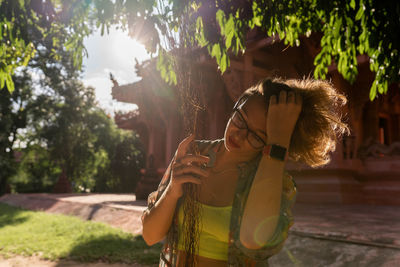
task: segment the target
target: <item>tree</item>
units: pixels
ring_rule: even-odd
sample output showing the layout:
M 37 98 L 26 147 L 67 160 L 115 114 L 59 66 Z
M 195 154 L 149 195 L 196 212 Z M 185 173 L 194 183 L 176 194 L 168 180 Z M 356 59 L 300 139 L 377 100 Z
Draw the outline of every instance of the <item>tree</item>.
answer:
M 114 123 L 104 123 L 96 128 L 95 130 L 99 135 L 96 146 L 97 145 L 104 148 L 108 155 L 108 158 L 105 164 L 99 169 L 95 178 L 95 186 L 94 191 L 99 192 L 133 192 L 140 177 L 140 169 L 144 167 L 144 155 L 142 146 L 136 133 L 131 131 L 128 131 L 117 128 Z
M 15 153 L 14 146 L 21 140 L 18 140 L 18 130 L 25 128 L 27 123 L 27 110 L 26 108 L 28 101 L 31 97 L 31 88 L 32 84 L 30 79 L 26 77 L 26 72 L 23 72 L 16 76 L 16 88 L 11 95 L 8 90 L 0 90 L 0 195 L 4 193 L 6 189 L 7 179 L 16 173 L 17 167 L 17 163 L 15 159 Z
M 138 136 L 133 132 L 129 132 L 119 129 L 108 115 L 96 105 L 93 88 L 84 86 L 78 79 L 69 79 L 70 75 L 65 74 L 60 76 L 59 66 L 55 66 L 53 70 L 48 69 L 48 76 L 52 72 L 57 76 L 53 79 L 47 78 L 42 81 L 40 90 L 34 91 L 30 97 L 25 97 L 23 123 L 16 123 L 17 113 L 10 110 L 16 103 L 17 94 L 20 90 L 21 79 L 29 81 L 29 75 L 15 77 L 16 86 L 12 97 L 6 97 L 1 100 L 10 102 L 8 112 L 10 120 L 2 120 L 3 125 L 9 125 L 8 136 L 1 140 L 8 140 L 7 146 L 8 150 L 1 162 L 7 167 L 1 169 L 1 181 L 4 186 L 8 179 L 13 188 L 19 192 L 50 192 L 63 169 L 69 180 L 74 183 L 74 191 L 133 192 L 140 175 L 139 171 L 144 165 L 143 154 Z M 14 158 L 15 152 L 19 153 L 18 165 Z M 25 129 L 19 135 L 17 129 Z M 9 94 L 6 89 L 0 93 Z M 23 147 L 14 143 L 24 143 Z M 26 83 L 32 86 L 32 82 Z
M 43 192 L 51 192 L 60 175 L 61 171 L 60 166 L 58 166 L 57 162 L 53 161 L 47 149 L 37 144 L 36 144 L 23 148 L 15 149 L 19 156 L 18 162 L 15 166 L 14 173 L 8 180 L 8 183 L 11 184 L 13 191 L 22 193 Z
M 28 64 L 28 69 L 14 76 L 15 88 L 11 94 L 8 90 L 1 90 L 1 101 L 0 144 L 3 152 L 0 156 L 6 160 L 0 161 L 6 165 L 0 170 L 1 174 L 0 181 L 4 186 L 8 179 L 15 189 L 26 192 L 38 192 L 49 191 L 57 180 L 60 173 L 64 170 L 68 178 L 74 185 L 74 190 L 94 190 L 100 178 L 105 181 L 105 186 L 99 189 L 108 191 L 115 190 L 133 192 L 136 182 L 139 178 L 139 171 L 143 164 L 143 154 L 138 137 L 135 133 L 126 133 L 122 130 L 118 129 L 112 119 L 101 109 L 97 105 L 93 88 L 84 86 L 79 79 L 80 71 L 74 67 L 72 53 L 61 49 L 56 51 L 58 58 L 53 57 L 54 51 L 43 48 L 37 51 L 33 58 Z M 19 165 L 15 161 L 15 151 L 20 152 Z M 36 72 L 36 76 L 42 76 L 39 80 L 32 78 L 31 72 Z M 105 172 L 109 176 L 102 176 Z
M 95 1 L 85 0 L 58 1 L 54 0 L 28 0 L 22 1 L 2 0 L 0 4 L 0 26 L 2 38 L 2 50 L 0 54 L 0 84 L 2 89 L 6 83 L 11 92 L 13 88 L 11 76 L 17 66 L 26 65 L 34 53 L 43 47 L 51 51 L 55 47 L 63 47 L 73 53 L 75 66 L 80 66 L 82 57 L 86 52 L 83 46 L 83 38 L 89 34 L 94 27 L 101 28 L 102 33 L 113 25 L 128 29 L 131 36 L 140 40 L 150 53 L 158 53 L 158 67 L 164 79 L 171 83 L 178 82 L 169 51 L 175 48 L 204 47 L 215 60 L 223 73 L 229 65 L 229 53 L 238 54 L 246 49 L 246 34 L 256 27 L 262 30 L 266 36 L 277 37 L 290 45 L 299 45 L 301 36 L 308 36 L 314 32 L 322 33 L 321 50 L 315 59 L 315 77 L 324 79 L 330 64 L 335 63 L 343 77 L 353 83 L 357 75 L 357 55 L 367 54 L 370 58 L 370 68 L 376 75 L 370 91 L 370 98 L 374 99 L 377 93 L 387 93 L 389 83 L 399 82 L 400 58 L 400 2 L 385 0 L 366 0 L 332 1 L 308 0 L 303 1 L 287 0 L 226 1 L 218 0 L 164 0 L 144 0 L 140 1 L 110 0 Z

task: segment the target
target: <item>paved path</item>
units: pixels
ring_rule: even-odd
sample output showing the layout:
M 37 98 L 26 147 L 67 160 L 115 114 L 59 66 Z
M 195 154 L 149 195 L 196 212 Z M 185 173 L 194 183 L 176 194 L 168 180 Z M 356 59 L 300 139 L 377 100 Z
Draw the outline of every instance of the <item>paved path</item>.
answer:
M 289 237 L 283 250 L 270 260 L 271 266 L 319 266 L 323 267 L 327 266 L 336 267 L 342 266 L 395 267 L 400 267 L 400 207 L 390 206 L 346 205 L 315 205 L 295 204 L 293 212 L 295 222 L 289 233 Z
M 311 236 L 317 238 L 327 238 L 338 241 L 343 241 L 351 243 L 398 249 L 400 250 L 400 207 L 392 206 L 345 205 L 312 205 L 296 204 L 293 213 L 295 220 L 293 227 L 291 228 L 292 232 L 302 236 Z
M 271 266 L 325 266 L 369 266 L 400 267 L 400 207 L 392 206 L 344 205 L 331 204 L 315 205 L 296 203 L 293 210 L 295 222 L 290 232 L 284 248 L 280 253 L 270 259 Z M 0 198 L 0 202 L 37 210 L 75 215 L 85 219 L 105 222 L 133 233 L 141 233 L 140 216 L 146 205 L 145 201 L 136 201 L 134 195 L 115 194 L 20 194 L 18 195 L 6 195 Z

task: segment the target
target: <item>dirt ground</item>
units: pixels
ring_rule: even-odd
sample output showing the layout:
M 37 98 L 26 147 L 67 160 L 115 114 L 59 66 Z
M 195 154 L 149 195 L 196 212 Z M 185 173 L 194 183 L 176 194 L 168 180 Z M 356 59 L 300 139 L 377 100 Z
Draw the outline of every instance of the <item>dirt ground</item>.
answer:
M 62 260 L 54 262 L 54 261 L 43 260 L 36 256 L 28 257 L 18 256 L 14 256 L 10 258 L 6 259 L 0 255 L 0 267 L 146 267 L 151 267 L 148 265 L 132 264 L 128 264 L 118 263 L 112 264 L 100 262 L 96 263 L 83 263 L 67 260 Z

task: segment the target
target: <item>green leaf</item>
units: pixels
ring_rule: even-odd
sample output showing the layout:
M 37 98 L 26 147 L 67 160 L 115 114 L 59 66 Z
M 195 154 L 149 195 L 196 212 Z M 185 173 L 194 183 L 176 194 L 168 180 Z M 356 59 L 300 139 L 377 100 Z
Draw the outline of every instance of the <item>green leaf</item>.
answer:
M 203 31 L 203 21 L 201 16 L 199 16 L 196 21 L 196 28 L 199 32 Z
M 381 94 L 383 94 L 384 90 L 383 86 L 381 86 L 383 85 L 379 83 L 377 86 L 378 92 Z
M 229 63 L 228 64 L 229 57 L 228 57 L 226 52 L 222 54 L 220 66 L 221 73 L 224 73 L 226 70 Z
M 178 84 L 177 83 L 177 79 L 175 71 L 171 70 L 170 73 L 171 80 L 174 85 Z
M 370 92 L 369 97 L 372 102 L 375 99 L 376 95 L 377 88 L 376 87 L 378 83 L 377 79 L 376 81 L 375 79 L 370 90 Z
M 336 18 L 333 28 L 333 34 L 334 36 L 338 36 L 340 33 L 342 25 L 342 18 L 338 17 L 339 18 Z
M 332 51 L 335 53 L 333 54 L 338 54 L 342 52 L 341 45 L 342 40 L 342 36 L 339 36 L 338 40 L 337 38 L 336 46 L 336 50 Z
M 319 65 L 317 65 L 314 71 L 314 76 L 317 80 L 319 77 L 320 68 Z
M 232 44 L 232 38 L 234 37 L 234 33 L 233 31 L 231 32 L 226 36 L 225 45 L 228 50 L 231 46 Z
M 244 48 L 242 42 L 241 42 L 242 40 L 237 36 L 235 40 L 236 42 L 236 47 L 235 49 L 236 53 L 242 50 L 244 50 Z
M 227 35 L 230 34 L 230 33 L 235 31 L 235 24 L 233 16 L 231 15 L 227 21 L 226 20 L 225 29 L 225 34 L 223 35 Z
M 157 69 L 160 73 L 162 78 L 165 79 L 166 75 L 166 64 L 164 58 L 164 54 L 163 50 L 160 50 L 160 53 L 159 53 L 156 67 Z
M 5 85 L 6 75 L 6 73 L 2 71 L 0 71 L 0 89 L 3 89 Z
M 202 47 L 206 46 L 208 43 L 204 35 L 204 29 L 202 17 L 199 16 L 196 21 L 196 35 L 195 37 L 199 45 Z
M 225 22 L 226 18 L 225 20 L 225 15 L 224 10 L 223 12 L 220 8 L 216 13 L 216 19 L 220 27 L 221 33 L 221 35 L 224 35 L 225 33 L 225 24 L 226 24 Z
M 220 44 L 217 43 L 217 44 L 212 45 L 211 56 L 216 58 L 218 65 L 219 65 L 221 58 L 221 53 Z
M 252 21 L 253 25 L 260 27 L 262 26 L 262 18 L 264 17 L 260 16 L 254 16 Z
M 386 94 L 388 90 L 388 82 L 386 79 L 383 84 L 384 89 L 384 93 Z
M 12 77 L 8 72 L 6 75 L 6 85 L 10 94 L 14 91 L 15 88 L 14 83 L 12 79 Z
M 364 4 L 360 4 L 360 7 L 356 15 L 355 19 L 358 20 L 359 20 L 363 17 L 365 8 Z
M 353 9 L 355 9 L 355 0 L 351 0 L 350 3 L 350 7 Z

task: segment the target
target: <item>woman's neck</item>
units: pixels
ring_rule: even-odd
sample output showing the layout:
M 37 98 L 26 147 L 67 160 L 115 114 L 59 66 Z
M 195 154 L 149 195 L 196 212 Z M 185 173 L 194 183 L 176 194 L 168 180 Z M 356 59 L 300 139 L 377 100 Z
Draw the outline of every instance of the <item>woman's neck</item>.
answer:
M 253 159 L 257 156 L 257 152 L 256 154 L 241 154 L 232 152 L 227 150 L 225 147 L 224 143 L 221 143 L 221 144 L 218 149 L 217 154 L 217 165 L 222 166 L 237 166 L 237 165 L 242 163 L 247 162 Z

